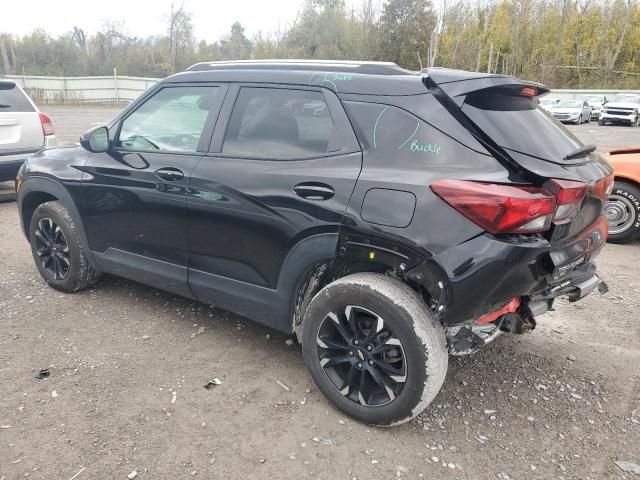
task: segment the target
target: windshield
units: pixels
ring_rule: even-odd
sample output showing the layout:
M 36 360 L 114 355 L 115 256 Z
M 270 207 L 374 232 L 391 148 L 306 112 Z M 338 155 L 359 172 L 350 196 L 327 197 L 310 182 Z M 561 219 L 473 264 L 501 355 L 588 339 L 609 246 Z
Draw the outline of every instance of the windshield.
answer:
M 600 103 L 603 101 L 603 98 L 599 96 L 587 96 L 589 97 L 584 97 L 584 100 L 589 102 L 593 102 Z
M 536 107 L 536 101 L 525 97 L 517 97 L 499 94 L 478 93 L 469 95 L 464 104 L 462 110 L 471 120 L 501 147 L 537 157 L 554 161 L 559 161 L 583 145 L 571 132 L 542 109 Z
M 616 95 L 607 103 L 614 102 L 623 102 L 640 103 L 640 96 L 628 95 Z
M 556 100 L 552 99 L 542 99 L 541 101 L 540 99 L 540 104 L 543 105 L 554 105 L 556 102 Z
M 566 108 L 582 108 L 583 103 L 582 101 L 564 100 L 566 101 L 561 101 L 556 104 L 557 107 Z

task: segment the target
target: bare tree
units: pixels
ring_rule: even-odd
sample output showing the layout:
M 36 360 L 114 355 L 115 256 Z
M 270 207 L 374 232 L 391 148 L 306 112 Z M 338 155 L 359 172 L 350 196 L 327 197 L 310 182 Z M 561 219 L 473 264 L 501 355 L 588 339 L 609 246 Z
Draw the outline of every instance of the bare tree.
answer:
M 185 10 L 183 3 L 178 9 L 172 2 L 169 17 L 168 37 L 169 35 L 169 58 L 172 69 L 176 71 L 180 65 L 180 61 L 183 60 L 184 53 L 187 47 L 193 44 L 193 31 L 191 14 Z
M 618 26 L 617 31 L 620 32 L 615 44 L 608 47 L 605 51 L 605 65 L 607 78 L 611 80 L 614 74 L 612 69 L 614 69 L 622 48 L 629 25 L 631 21 L 631 0 L 626 0 L 626 10 L 620 15 L 616 15 L 616 18 L 622 18 L 623 20 L 622 27 Z M 615 16 L 615 11 L 610 14 Z
M 8 35 L 0 35 L 0 57 L 2 58 L 3 68 L 5 74 L 9 75 L 13 73 L 13 68 L 10 62 L 6 44 L 7 42 Z M 15 63 L 15 57 L 14 60 Z

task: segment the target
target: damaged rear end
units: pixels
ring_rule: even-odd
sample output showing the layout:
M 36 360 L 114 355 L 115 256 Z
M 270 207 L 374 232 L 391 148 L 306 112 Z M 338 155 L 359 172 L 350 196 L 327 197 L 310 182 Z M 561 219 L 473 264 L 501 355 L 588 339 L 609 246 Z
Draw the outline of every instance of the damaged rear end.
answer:
M 567 129 L 538 106 L 538 99 L 549 91 L 544 86 L 521 81 L 510 77 L 429 68 L 425 73 L 424 82 L 441 104 L 510 172 L 509 183 L 456 178 L 436 180 L 430 185 L 431 191 L 452 208 L 483 229 L 484 233 L 436 255 L 428 262 L 409 274 L 410 278 L 431 278 L 439 291 L 428 294 L 436 300 L 433 305 L 447 327 L 449 349 L 452 354 L 471 353 L 497 337 L 501 332 L 522 333 L 534 330 L 537 317 L 552 308 L 554 300 L 561 296 L 576 302 L 595 290 L 606 291 L 606 285 L 597 274 L 594 260 L 604 246 L 607 236 L 607 221 L 603 214 L 604 204 L 613 184 L 613 168 L 589 145 L 584 145 Z

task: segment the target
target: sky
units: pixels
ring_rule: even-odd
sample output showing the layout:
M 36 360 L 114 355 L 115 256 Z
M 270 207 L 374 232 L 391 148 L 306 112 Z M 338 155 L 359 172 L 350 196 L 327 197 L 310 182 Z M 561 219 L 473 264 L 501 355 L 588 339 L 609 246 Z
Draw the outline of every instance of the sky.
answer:
M 293 21 L 302 4 L 302 0 L 279 0 L 273 1 L 247 0 L 59 0 L 0 0 L 0 33 L 11 33 L 23 36 L 40 27 L 54 36 L 70 31 L 76 26 L 83 29 L 88 35 L 100 30 L 106 20 L 123 21 L 125 33 L 130 36 L 144 37 L 165 34 L 167 18 L 172 2 L 177 6 L 184 4 L 185 9 L 193 14 L 194 34 L 197 39 L 211 42 L 219 39 L 230 31 L 231 24 L 235 21 L 241 21 L 249 37 L 258 32 L 273 33 L 277 31 L 280 24 L 281 31 Z

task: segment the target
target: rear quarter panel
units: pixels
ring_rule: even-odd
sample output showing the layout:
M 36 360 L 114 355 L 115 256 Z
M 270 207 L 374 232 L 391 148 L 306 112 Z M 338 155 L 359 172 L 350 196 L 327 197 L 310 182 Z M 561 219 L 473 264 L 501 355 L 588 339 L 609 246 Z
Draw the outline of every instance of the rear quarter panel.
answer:
M 604 156 L 611 164 L 614 168 L 614 174 L 616 178 L 622 178 L 633 182 L 640 185 L 640 147 L 636 147 L 631 151 L 634 153 L 621 153 L 626 150 L 616 150 L 612 152 L 622 152 L 620 153 L 608 154 Z

